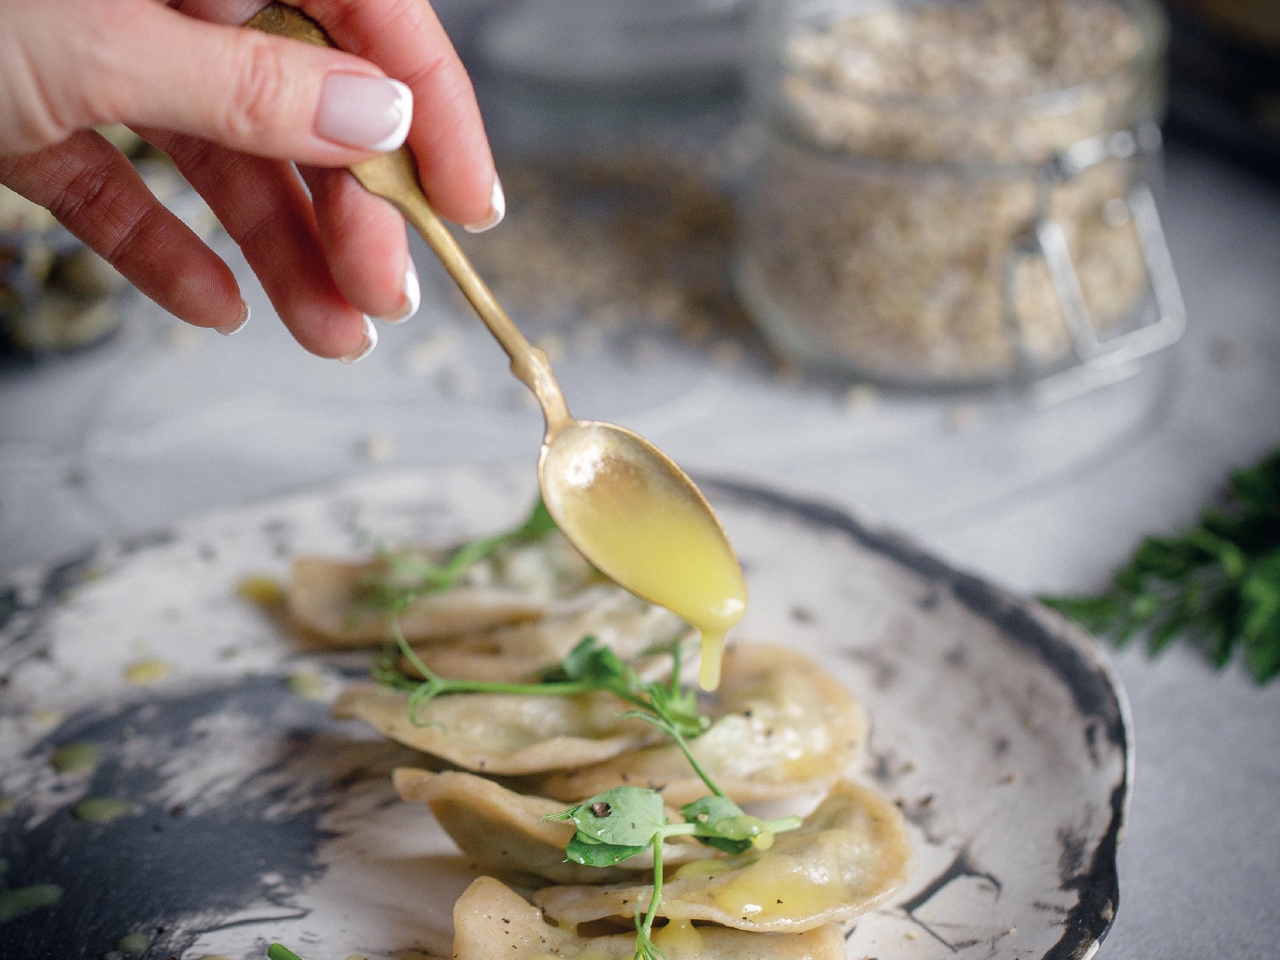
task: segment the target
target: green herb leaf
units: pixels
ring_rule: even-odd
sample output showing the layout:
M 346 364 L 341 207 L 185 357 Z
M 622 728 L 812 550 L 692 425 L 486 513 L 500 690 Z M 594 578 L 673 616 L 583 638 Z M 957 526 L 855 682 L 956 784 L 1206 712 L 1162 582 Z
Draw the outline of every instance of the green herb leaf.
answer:
M 612 683 L 627 689 L 641 686 L 633 673 L 612 649 L 599 645 L 594 637 L 588 635 L 579 642 L 560 664 L 543 672 L 540 678 L 545 682 L 590 682 L 601 686 Z
M 1141 635 L 1153 656 L 1179 638 L 1198 644 L 1216 667 L 1223 667 L 1239 649 L 1249 671 L 1260 684 L 1280 676 L 1280 449 L 1256 466 L 1231 476 L 1229 502 L 1223 507 L 1205 511 L 1199 523 L 1175 537 L 1151 537 L 1142 542 L 1129 562 L 1117 572 L 1109 590 L 1099 597 L 1042 599 L 1046 604 L 1119 645 Z
M 623 845 L 606 843 L 592 839 L 579 832 L 574 835 L 566 849 L 566 856 L 568 860 L 584 865 L 596 867 L 609 867 L 649 849 L 650 844 L 632 845 Z
M 681 811 L 687 822 L 711 828 L 721 823 L 744 815 L 744 811 L 734 802 L 726 797 L 713 795 L 701 798 L 683 807 Z
M 596 841 L 619 846 L 647 846 L 666 823 L 661 796 L 653 791 L 637 787 L 623 786 L 603 792 L 570 809 L 567 814 L 577 828 L 579 834 Z
M 379 551 L 384 569 L 364 578 L 360 584 L 359 607 L 395 613 L 403 611 L 416 597 L 452 588 L 472 566 L 508 544 L 533 542 L 556 529 L 556 524 L 539 496 L 527 518 L 516 529 L 470 542 L 457 549 L 442 566 L 433 565 L 417 555 Z
M 735 856 L 747 852 L 753 845 L 751 840 L 736 840 L 718 837 L 706 837 L 698 836 L 698 841 L 705 845 Z

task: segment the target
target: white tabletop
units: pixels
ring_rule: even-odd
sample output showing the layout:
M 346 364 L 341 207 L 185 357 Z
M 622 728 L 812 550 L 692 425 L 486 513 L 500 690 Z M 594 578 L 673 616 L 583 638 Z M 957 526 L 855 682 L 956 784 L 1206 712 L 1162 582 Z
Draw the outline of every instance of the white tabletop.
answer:
M 960 565 L 1028 593 L 1096 590 L 1146 532 L 1170 532 L 1193 519 L 1231 471 L 1280 444 L 1280 190 L 1209 157 L 1176 147 L 1170 151 L 1163 215 L 1191 318 L 1190 332 L 1170 356 L 1124 384 L 1042 411 L 1020 404 L 879 396 L 875 403 L 852 404 L 832 386 L 780 379 L 754 354 L 728 367 L 711 362 L 706 351 L 659 338 L 572 350 L 556 365 L 575 412 L 637 428 L 694 471 L 779 487 L 879 516 Z M 37 365 L 0 367 L 0 571 L 67 556 L 102 538 L 143 534 L 196 511 L 263 498 L 383 466 L 528 460 L 531 470 L 542 424 L 481 327 L 449 298 L 423 247 L 414 246 L 429 301 L 412 323 L 384 330 L 376 353 L 352 368 L 310 357 L 293 344 L 225 236 L 214 241 L 239 275 L 255 312 L 251 325 L 232 339 L 190 330 L 135 296 L 125 328 L 112 342 L 86 353 Z M 1135 650 L 1116 656 L 1136 717 L 1138 772 L 1130 825 L 1121 856 L 1121 910 L 1101 957 L 1272 957 L 1280 940 L 1280 816 L 1280 683 L 1259 690 L 1234 666 L 1218 676 L 1192 652 L 1176 648 L 1154 663 Z

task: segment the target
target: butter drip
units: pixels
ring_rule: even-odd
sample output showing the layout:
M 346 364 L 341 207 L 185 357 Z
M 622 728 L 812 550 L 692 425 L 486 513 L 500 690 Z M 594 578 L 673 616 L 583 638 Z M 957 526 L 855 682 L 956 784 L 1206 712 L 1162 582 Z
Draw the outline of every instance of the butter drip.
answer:
M 740 621 L 746 610 L 746 588 L 737 559 L 714 515 L 677 480 L 659 454 L 646 443 L 622 446 L 611 441 L 612 429 L 587 422 L 565 429 L 544 453 L 543 475 L 558 478 L 543 491 L 549 510 L 568 536 L 602 572 L 639 596 L 674 612 L 701 632 L 702 650 L 700 685 L 708 691 L 719 685 L 721 655 L 726 632 Z

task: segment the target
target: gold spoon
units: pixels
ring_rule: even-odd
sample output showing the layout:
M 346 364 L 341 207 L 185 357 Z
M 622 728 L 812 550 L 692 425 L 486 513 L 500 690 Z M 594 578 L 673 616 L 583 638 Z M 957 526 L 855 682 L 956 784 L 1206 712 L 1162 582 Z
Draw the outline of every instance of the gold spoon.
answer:
M 746 607 L 746 590 L 739 564 L 723 529 L 700 490 L 673 461 L 640 435 L 608 422 L 573 419 L 545 352 L 531 345 L 497 301 L 424 196 L 410 151 L 405 147 L 350 167 L 357 180 L 370 192 L 391 202 L 424 238 L 509 357 L 512 373 L 534 393 L 544 414 L 545 430 L 538 463 L 539 484 L 545 504 L 565 536 L 602 572 L 637 595 L 669 609 L 702 632 L 701 686 L 709 690 L 718 686 L 720 655 L 725 633 L 741 619 Z M 274 3 L 249 20 L 248 27 L 322 46 L 333 46 L 321 26 L 297 9 Z

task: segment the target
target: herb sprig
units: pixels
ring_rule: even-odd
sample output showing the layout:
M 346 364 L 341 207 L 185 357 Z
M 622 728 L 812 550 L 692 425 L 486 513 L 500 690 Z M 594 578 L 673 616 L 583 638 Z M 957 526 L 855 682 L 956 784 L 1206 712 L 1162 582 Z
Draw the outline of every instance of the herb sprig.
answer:
M 358 603 L 360 607 L 382 611 L 395 615 L 403 612 L 413 600 L 421 596 L 452 589 L 471 567 L 508 545 L 535 541 L 558 528 L 539 496 L 527 518 L 517 528 L 469 542 L 455 550 L 442 565 L 433 565 L 421 557 L 380 550 L 378 554 L 386 568 L 361 578 Z
M 1125 567 L 1118 571 L 1109 590 L 1097 597 L 1042 598 L 1046 604 L 1121 646 L 1143 635 L 1153 656 L 1180 636 L 1200 646 L 1219 669 L 1241 648 L 1245 665 L 1258 683 L 1265 683 L 1280 675 L 1280 453 L 1278 449 L 1257 465 L 1231 475 L 1229 502 L 1222 508 L 1205 511 L 1198 524 L 1173 537 L 1146 538 Z
M 623 715 L 643 719 L 672 736 L 688 755 L 687 738 L 698 736 L 710 726 L 710 719 L 698 712 L 696 693 L 680 684 L 681 645 L 679 640 L 667 647 L 651 648 L 650 653 L 668 653 L 672 659 L 670 678 L 665 682 L 644 680 L 612 650 L 599 644 L 593 636 L 584 637 L 559 665 L 544 672 L 537 682 L 519 683 L 447 679 L 430 670 L 407 641 L 395 617 L 391 622 L 395 642 L 374 663 L 371 676 L 383 686 L 409 691 L 409 721 L 415 726 L 426 726 L 431 722 L 419 720 L 421 710 L 438 696 L 465 693 L 488 693 L 527 696 L 571 696 L 607 691 L 636 709 Z M 419 676 L 410 675 L 401 668 L 400 656 L 410 664 Z

